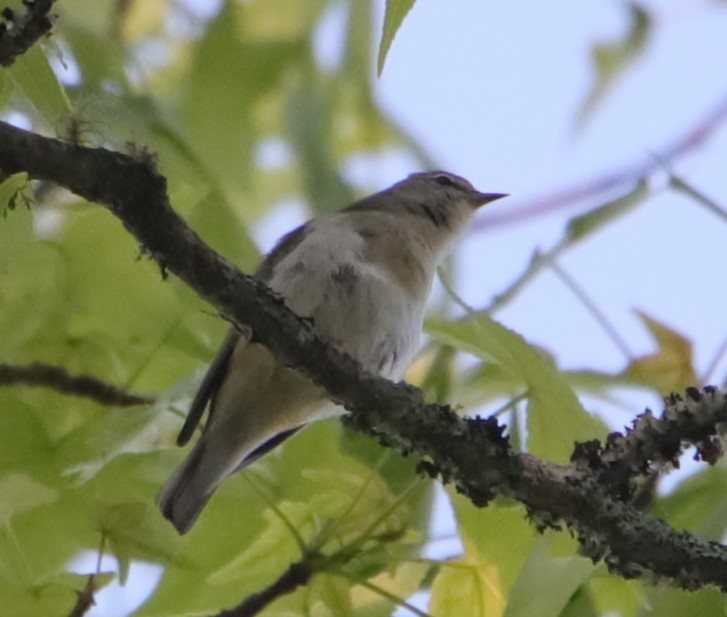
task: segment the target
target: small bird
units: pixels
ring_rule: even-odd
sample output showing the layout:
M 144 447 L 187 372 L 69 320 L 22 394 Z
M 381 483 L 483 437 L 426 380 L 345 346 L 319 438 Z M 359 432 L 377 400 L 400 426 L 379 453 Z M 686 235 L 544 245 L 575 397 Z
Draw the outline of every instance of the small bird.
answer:
M 263 261 L 255 275 L 283 298 L 289 308 L 302 317 L 311 318 L 319 335 L 357 361 L 364 370 L 394 380 L 400 379 L 418 350 L 425 308 L 437 266 L 455 239 L 465 231 L 477 208 L 507 195 L 479 192 L 466 180 L 451 173 L 436 171 L 413 174 L 387 189 L 360 200 L 332 215 L 315 218 L 284 236 Z M 255 340 L 254 333 L 231 329 L 205 376 L 176 442 L 182 446 L 190 439 L 208 406 L 210 414 L 199 441 L 159 493 L 158 502 L 163 513 L 182 535 L 189 530 L 214 492 L 227 477 L 243 469 L 314 420 L 343 413 L 331 405 L 322 389 L 293 369 L 279 362 L 268 348 Z

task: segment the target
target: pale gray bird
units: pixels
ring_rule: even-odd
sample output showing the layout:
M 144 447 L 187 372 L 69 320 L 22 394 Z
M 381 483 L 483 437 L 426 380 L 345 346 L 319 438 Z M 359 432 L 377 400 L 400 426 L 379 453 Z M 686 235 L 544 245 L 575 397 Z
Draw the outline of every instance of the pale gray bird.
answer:
M 437 171 L 414 174 L 385 190 L 365 198 L 332 215 L 315 218 L 283 237 L 257 270 L 257 276 L 285 299 L 287 305 L 300 316 L 311 318 L 319 334 L 370 372 L 391 379 L 400 379 L 418 349 L 425 307 L 437 266 L 454 240 L 464 232 L 477 208 L 507 195 L 477 192 L 467 180 L 450 173 Z M 161 490 L 158 500 L 161 510 L 181 534 L 187 532 L 224 478 L 242 469 L 312 421 L 340 413 L 327 400 L 323 391 L 304 376 L 277 361 L 273 354 L 252 335 L 231 330 L 203 380 L 177 441 L 180 446 L 189 441 L 209 404 L 209 418 L 201 436 L 189 455 Z

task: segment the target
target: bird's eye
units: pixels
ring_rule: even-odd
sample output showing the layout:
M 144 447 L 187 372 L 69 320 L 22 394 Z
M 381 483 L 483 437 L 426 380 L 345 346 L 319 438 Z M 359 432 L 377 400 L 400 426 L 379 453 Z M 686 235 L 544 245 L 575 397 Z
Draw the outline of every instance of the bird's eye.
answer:
M 456 186 L 452 178 L 447 175 L 441 174 L 436 176 L 435 177 L 435 181 L 439 184 L 443 186 L 453 187 Z

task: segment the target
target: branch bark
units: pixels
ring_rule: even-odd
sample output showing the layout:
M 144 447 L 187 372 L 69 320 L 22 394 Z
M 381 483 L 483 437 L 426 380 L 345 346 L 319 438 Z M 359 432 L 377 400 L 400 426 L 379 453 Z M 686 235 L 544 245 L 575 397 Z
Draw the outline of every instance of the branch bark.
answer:
M 496 494 L 507 495 L 524 503 L 539 527 L 561 527 L 564 523 L 577 533 L 584 552 L 594 559 L 605 559 L 611 569 L 629 578 L 646 574 L 691 589 L 712 584 L 727 592 L 727 549 L 672 528 L 615 496 L 608 482 L 602 482 L 598 470 L 580 460 L 570 466 L 555 465 L 512 451 L 500 425 L 493 419 L 461 418 L 447 405 L 426 404 L 420 390 L 404 383 L 395 384 L 362 372 L 353 361 L 318 339 L 311 325 L 288 310 L 282 300 L 255 279 L 241 273 L 211 250 L 171 209 L 166 192 L 166 182 L 153 165 L 153 159 L 146 151 L 130 155 L 66 143 L 35 135 L 0 122 L 0 169 L 9 172 L 27 171 L 32 177 L 56 183 L 87 199 L 105 205 L 163 267 L 176 275 L 236 324 L 251 326 L 259 339 L 288 364 L 295 367 L 325 388 L 332 398 L 352 412 L 346 421 L 350 427 L 378 438 L 382 443 L 420 459 L 420 470 L 449 482 L 480 507 Z M 710 389 L 698 401 L 675 399 L 673 412 L 699 423 L 716 435 L 716 423 L 727 421 L 727 405 L 724 392 Z M 688 433 L 678 438 L 680 448 Z
M 0 386 L 23 385 L 38 387 L 47 387 L 64 394 L 73 395 L 88 398 L 105 405 L 127 407 L 152 403 L 153 398 L 128 393 L 122 389 L 102 381 L 95 377 L 84 375 L 70 375 L 64 368 L 36 362 L 28 365 L 20 365 L 0 364 Z
M 275 600 L 294 591 L 299 587 L 308 584 L 314 572 L 310 565 L 305 560 L 291 564 L 287 570 L 272 584 L 260 592 L 251 595 L 238 605 L 232 609 L 222 611 L 215 617 L 252 617 L 258 614 Z
M 26 10 L 24 15 L 18 16 L 9 8 L 3 9 L 2 16 L 3 20 L 0 24 L 0 65 L 7 67 L 12 65 L 17 57 L 25 52 L 40 38 L 49 34 L 53 25 L 53 17 L 50 13 L 54 0 L 23 0 Z

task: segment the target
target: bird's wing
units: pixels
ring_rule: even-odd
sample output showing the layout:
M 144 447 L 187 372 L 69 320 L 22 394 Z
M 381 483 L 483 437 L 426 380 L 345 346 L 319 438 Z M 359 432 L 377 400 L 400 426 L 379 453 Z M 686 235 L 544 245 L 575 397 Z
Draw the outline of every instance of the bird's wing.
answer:
M 277 243 L 270 253 L 264 259 L 256 271 L 255 276 L 264 282 L 269 283 L 275 272 L 276 267 L 302 243 L 306 238 L 310 230 L 310 225 L 307 223 L 296 228 L 282 237 Z
M 194 399 L 184 424 L 177 438 L 177 444 L 181 446 L 186 444 L 191 438 L 200 422 L 208 403 L 213 400 L 227 374 L 230 360 L 236 346 L 243 335 L 233 328 L 231 329 L 206 374 Z M 278 263 L 298 246 L 306 236 L 307 225 L 302 225 L 283 237 L 272 251 L 262 262 L 256 273 L 256 277 L 266 282 L 270 279 Z
M 232 327 L 204 377 L 199 389 L 192 403 L 184 424 L 177 438 L 177 444 L 181 446 L 186 444 L 192 436 L 202 417 L 209 401 L 213 398 L 226 375 L 230 358 L 242 335 Z
M 305 426 L 303 425 L 280 432 L 275 435 L 259 446 L 242 460 L 238 467 L 232 472 L 235 473 L 245 468 L 275 448 L 292 436 Z

